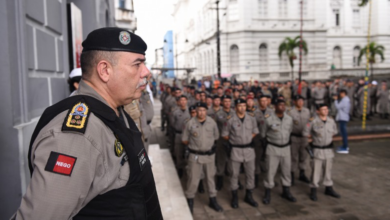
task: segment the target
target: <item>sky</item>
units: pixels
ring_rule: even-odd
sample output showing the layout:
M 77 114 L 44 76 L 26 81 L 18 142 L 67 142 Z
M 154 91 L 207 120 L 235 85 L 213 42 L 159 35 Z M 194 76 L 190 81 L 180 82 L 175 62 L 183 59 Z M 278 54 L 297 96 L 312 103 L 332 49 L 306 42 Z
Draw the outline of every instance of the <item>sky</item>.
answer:
M 168 30 L 172 30 L 173 26 L 173 16 L 172 18 L 173 7 L 175 0 L 134 0 L 134 7 L 135 15 L 137 18 L 137 29 L 135 33 L 141 37 L 147 44 L 148 48 L 146 52 L 146 62 L 148 67 L 151 67 L 155 60 L 155 49 L 163 47 L 164 35 Z

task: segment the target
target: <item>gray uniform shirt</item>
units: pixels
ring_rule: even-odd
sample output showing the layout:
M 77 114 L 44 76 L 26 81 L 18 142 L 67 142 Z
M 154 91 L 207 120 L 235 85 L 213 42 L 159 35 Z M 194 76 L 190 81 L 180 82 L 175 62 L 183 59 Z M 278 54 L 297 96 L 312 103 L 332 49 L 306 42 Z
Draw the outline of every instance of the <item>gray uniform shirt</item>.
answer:
M 259 132 L 255 118 L 251 116 L 246 113 L 243 121 L 235 114 L 224 124 L 221 135 L 224 137 L 228 136 L 230 144 L 235 145 L 246 145 L 251 143 L 252 141 L 253 134 L 258 134 Z M 254 148 L 241 148 L 233 147 L 231 154 L 231 159 L 235 161 L 240 162 L 249 161 L 255 159 L 255 153 Z
M 324 122 L 317 116 L 305 127 L 303 135 L 307 136 L 311 135 L 312 137 L 312 144 L 316 146 L 327 146 L 332 143 L 334 134 L 337 134 L 337 126 L 334 120 L 334 119 L 329 116 L 327 118 L 326 122 Z M 333 158 L 334 154 L 333 149 L 319 149 L 315 148 L 314 150 L 313 148 L 314 157 L 320 159 L 326 159 Z
M 170 123 L 176 131 L 180 131 L 181 132 L 184 128 L 185 124 L 188 119 L 190 119 L 190 114 L 188 108 L 186 107 L 184 111 L 182 109 L 178 108 L 177 108 L 173 111 L 170 119 L 171 119 Z
M 264 112 L 260 109 L 256 109 L 254 112 L 254 116 L 257 122 L 257 123 L 259 130 L 260 134 L 262 130 L 263 130 L 265 125 L 265 121 L 266 117 L 268 117 L 275 112 L 273 111 L 275 110 L 271 110 L 273 109 L 267 107 Z
M 222 111 L 222 107 L 220 107 L 216 112 L 213 107 L 209 108 L 207 111 L 207 115 L 213 119 L 215 121 L 217 120 L 217 116 L 218 112 Z
M 189 143 L 188 147 L 193 150 L 198 151 L 203 151 L 203 152 L 211 150 L 213 146 L 215 141 L 219 138 L 219 133 L 217 125 L 215 121 L 211 117 L 207 116 L 203 124 L 198 121 L 197 117 L 192 117 L 186 124 L 182 136 L 182 141 L 188 141 Z M 196 161 L 200 163 L 209 163 L 215 161 L 215 154 L 211 155 L 200 155 L 190 154 L 188 161 Z
M 287 113 L 287 114 L 292 117 L 293 123 L 293 128 L 292 132 L 293 134 L 302 135 L 304 129 L 307 124 L 310 120 L 310 112 L 308 108 L 302 107 L 301 111 L 294 107 Z
M 311 96 L 313 99 L 314 103 L 319 104 L 320 104 L 324 103 L 325 95 L 326 97 L 326 92 L 327 92 L 325 88 L 321 87 L 320 88 L 316 87 L 315 86 L 312 90 L 312 96 Z
M 113 132 L 99 119 L 91 112 L 87 124 L 86 130 L 84 134 L 73 132 L 66 132 L 61 129 L 68 110 L 66 110 L 55 117 L 40 131 L 32 146 L 31 160 L 34 171 L 29 185 L 18 210 L 16 219 L 38 219 L 42 220 L 61 219 L 70 219 L 74 216 L 97 195 L 102 194 L 114 189 L 120 188 L 126 185 L 130 174 L 129 166 L 126 161 L 122 166 L 121 162 L 126 153 L 120 156 L 116 156 L 114 146 L 116 138 Z M 78 158 L 77 159 L 70 176 L 62 175 L 46 171 L 45 167 L 52 151 Z M 106 101 L 94 90 L 81 79 L 79 88 L 75 95 L 87 95 L 95 98 L 108 105 Z M 125 124 L 129 127 L 128 122 L 124 116 Z M 120 113 L 124 114 L 121 108 Z
M 275 113 L 266 118 L 264 130 L 262 130 L 261 136 L 267 139 L 267 141 L 278 145 L 284 145 L 290 142 L 290 135 L 292 131 L 293 127 L 293 119 L 287 114 L 285 112 L 283 117 L 281 120 Z M 288 146 L 281 148 L 268 143 L 266 153 L 267 155 L 288 156 L 290 153 L 290 147 Z
M 224 125 L 225 122 L 231 118 L 234 113 L 235 115 L 235 112 L 234 111 L 230 109 L 230 110 L 231 111 L 227 112 L 222 109 L 217 113 L 217 123 L 220 133 L 222 133 L 222 129 Z

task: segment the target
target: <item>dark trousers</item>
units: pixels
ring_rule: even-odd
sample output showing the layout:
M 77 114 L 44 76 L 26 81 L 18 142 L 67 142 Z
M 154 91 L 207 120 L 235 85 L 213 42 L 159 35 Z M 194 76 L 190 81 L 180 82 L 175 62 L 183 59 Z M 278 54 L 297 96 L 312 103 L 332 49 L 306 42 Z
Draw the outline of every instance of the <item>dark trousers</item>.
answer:
M 342 137 L 343 143 L 343 148 L 348 148 L 348 142 L 347 127 L 347 123 L 349 122 L 345 121 L 338 121 L 339 123 L 340 133 Z

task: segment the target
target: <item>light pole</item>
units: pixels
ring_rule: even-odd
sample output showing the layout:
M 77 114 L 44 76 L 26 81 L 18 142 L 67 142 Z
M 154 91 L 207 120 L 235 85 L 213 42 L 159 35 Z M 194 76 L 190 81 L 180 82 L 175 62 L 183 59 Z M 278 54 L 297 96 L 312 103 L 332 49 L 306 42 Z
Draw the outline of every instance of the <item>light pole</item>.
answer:
M 221 79 L 221 65 L 220 48 L 220 28 L 219 11 L 219 0 L 217 0 L 216 3 L 217 21 L 217 30 L 216 34 L 217 46 L 217 70 L 218 78 Z

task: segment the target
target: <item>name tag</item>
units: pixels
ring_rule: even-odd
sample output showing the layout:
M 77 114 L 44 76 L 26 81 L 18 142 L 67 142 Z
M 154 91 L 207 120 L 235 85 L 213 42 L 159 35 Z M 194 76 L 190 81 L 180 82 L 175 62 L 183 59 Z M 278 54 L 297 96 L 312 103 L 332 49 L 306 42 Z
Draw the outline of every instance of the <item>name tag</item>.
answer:
M 146 149 L 143 149 L 139 152 L 138 157 L 139 164 L 141 171 L 142 171 L 146 164 L 147 160 L 147 156 L 145 150 Z

